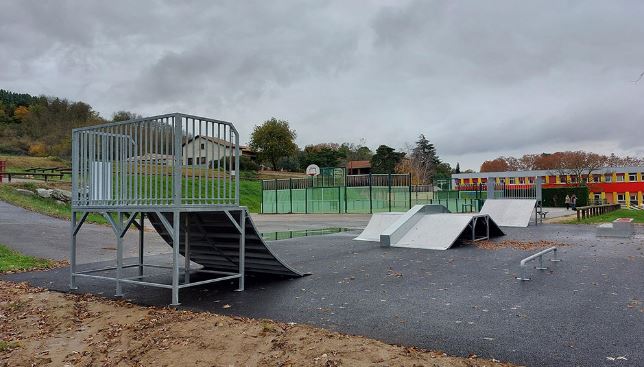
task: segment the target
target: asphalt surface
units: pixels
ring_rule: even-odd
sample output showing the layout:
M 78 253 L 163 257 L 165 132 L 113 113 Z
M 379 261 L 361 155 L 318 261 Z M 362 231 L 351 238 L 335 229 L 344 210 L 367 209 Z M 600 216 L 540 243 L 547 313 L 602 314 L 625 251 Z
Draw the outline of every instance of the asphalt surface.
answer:
M 271 247 L 290 265 L 313 274 L 297 279 L 247 277 L 246 292 L 234 292 L 236 282 L 218 283 L 181 290 L 182 308 L 250 317 L 310 324 L 347 333 L 367 336 L 395 344 L 410 345 L 465 356 L 473 353 L 479 356 L 533 366 L 643 366 L 644 359 L 644 228 L 639 227 L 637 236 L 629 240 L 595 238 L 594 227 L 549 224 L 525 229 L 504 229 L 507 235 L 498 239 L 551 240 L 571 244 L 560 248 L 561 263 L 550 263 L 551 270 L 535 272 L 530 282 L 517 281 L 519 260 L 535 252 L 510 249 L 488 250 L 465 246 L 439 251 L 379 247 L 377 243 L 351 241 L 357 233 L 343 233 L 272 242 Z M 24 281 L 55 290 L 67 291 L 68 270 L 60 270 L 9 275 L 5 279 Z M 125 285 L 126 298 L 138 303 L 150 305 L 167 305 L 170 300 L 170 291 L 162 289 Z M 114 292 L 114 283 L 79 278 L 79 291 L 101 294 L 110 297 Z

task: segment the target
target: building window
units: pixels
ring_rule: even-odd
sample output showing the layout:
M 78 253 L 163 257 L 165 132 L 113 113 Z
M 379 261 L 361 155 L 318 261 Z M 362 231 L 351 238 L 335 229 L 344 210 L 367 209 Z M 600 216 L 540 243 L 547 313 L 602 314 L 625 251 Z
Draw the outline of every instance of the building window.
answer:
M 187 165 L 193 165 L 193 158 L 187 158 Z
M 604 182 L 612 182 L 612 176 L 611 174 L 608 174 L 604 175 Z
M 596 205 L 600 205 L 604 203 L 602 203 L 601 194 L 597 193 L 596 193 L 594 195 L 594 204 Z
M 623 193 L 618 193 L 617 196 L 618 204 L 625 204 L 625 194 Z
M 565 175 L 561 175 L 560 178 L 560 183 L 567 183 L 567 177 Z
M 617 177 L 616 181 L 619 182 L 624 182 L 624 176 L 622 173 L 621 175 L 617 175 Z
M 600 175 L 593 175 L 592 178 L 592 182 L 599 183 L 601 180 Z
M 205 144 L 202 143 L 201 146 L 201 150 L 204 150 L 205 148 Z
M 200 159 L 200 163 L 203 164 L 207 163 L 206 162 L 206 157 L 201 157 Z
M 529 183 L 532 184 L 534 183 L 535 179 L 534 177 L 529 177 L 528 180 Z
M 577 176 L 574 176 L 574 175 L 569 178 L 571 178 L 571 182 L 574 183 L 578 182 L 577 181 Z
M 509 178 L 509 184 L 515 184 L 515 178 Z
M 635 173 L 629 173 L 629 181 L 633 182 L 637 181 L 637 174 Z
M 630 193 L 630 205 L 633 206 L 637 206 L 637 194 L 635 193 Z

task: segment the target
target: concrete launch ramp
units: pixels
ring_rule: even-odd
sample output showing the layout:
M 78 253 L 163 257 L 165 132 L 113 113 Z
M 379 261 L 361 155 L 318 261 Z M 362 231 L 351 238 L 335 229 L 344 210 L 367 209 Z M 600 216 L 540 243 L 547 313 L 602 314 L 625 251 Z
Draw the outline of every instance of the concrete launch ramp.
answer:
M 427 214 L 420 217 L 411 227 L 406 229 L 400 236 L 388 239 L 386 234 L 381 235 L 381 245 L 386 246 L 441 250 L 445 250 L 451 247 L 459 240 L 477 241 L 503 235 L 503 233 L 493 220 L 488 215 L 462 213 L 464 214 L 440 213 L 442 214 Z
M 534 209 L 536 205 L 536 200 L 532 199 L 487 199 L 480 211 L 480 214 L 488 214 L 499 226 L 516 227 L 528 227 L 531 219 L 534 214 Z
M 239 233 L 224 211 L 198 211 L 196 212 L 182 212 L 180 216 L 181 229 L 180 227 L 180 253 L 184 255 L 186 233 L 188 234 L 189 250 L 191 260 L 209 270 L 238 272 L 239 254 Z M 273 274 L 294 277 L 299 277 L 305 275 L 288 265 L 270 250 L 257 230 L 250 216 L 247 215 L 245 225 L 246 238 L 245 247 L 245 272 L 252 273 Z M 149 219 L 156 230 L 167 243 L 172 245 L 171 237 L 156 213 L 149 213 Z M 172 213 L 162 213 L 168 222 L 172 223 Z M 238 221 L 240 212 L 230 210 L 230 214 Z
M 384 213 L 374 213 L 371 217 L 369 222 L 363 231 L 358 237 L 354 238 L 354 240 L 369 241 L 377 242 L 380 241 L 380 234 L 393 223 L 397 221 L 401 217 L 406 213 L 400 212 L 386 212 Z

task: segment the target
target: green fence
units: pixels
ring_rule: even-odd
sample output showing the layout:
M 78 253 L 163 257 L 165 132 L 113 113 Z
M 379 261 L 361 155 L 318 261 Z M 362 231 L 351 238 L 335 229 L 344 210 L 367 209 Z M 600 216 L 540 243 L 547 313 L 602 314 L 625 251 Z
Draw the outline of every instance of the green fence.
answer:
M 265 180 L 262 184 L 262 213 L 368 213 L 398 211 L 406 211 L 416 204 L 440 204 L 446 206 L 451 212 L 478 212 L 482 206 L 483 198 L 480 192 L 439 191 L 433 192 L 431 186 L 420 186 L 410 185 L 411 181 L 409 175 L 395 175 L 357 175 L 347 176 L 342 180 L 337 180 L 338 186 L 328 186 L 328 180 L 323 187 L 319 179 L 311 178 L 276 180 Z

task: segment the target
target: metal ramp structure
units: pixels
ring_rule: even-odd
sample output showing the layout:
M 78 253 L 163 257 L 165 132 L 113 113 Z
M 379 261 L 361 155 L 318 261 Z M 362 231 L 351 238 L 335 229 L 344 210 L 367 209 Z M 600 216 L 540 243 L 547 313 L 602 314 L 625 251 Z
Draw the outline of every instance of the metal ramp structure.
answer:
M 488 215 L 480 214 L 451 214 L 448 209 L 442 205 L 430 204 L 427 205 L 417 205 L 405 213 L 380 213 L 380 215 L 374 215 L 365 229 L 355 240 L 378 241 L 385 247 L 403 247 L 440 250 L 445 250 L 451 247 L 460 239 L 475 241 L 505 235 L 498 226 Z
M 535 223 L 536 221 L 536 213 L 537 199 L 490 199 L 486 200 L 479 214 L 488 214 L 499 226 L 512 227 L 528 227 L 533 215 L 535 215 Z
M 446 250 L 453 246 L 457 241 L 462 240 L 473 241 L 486 240 L 490 238 L 505 235 L 490 217 L 486 215 L 461 213 L 454 213 L 438 214 L 423 215 L 415 224 L 394 241 L 387 242 L 385 235 L 381 236 L 381 245 L 385 246 L 426 249 L 439 250 Z
M 392 224 L 405 214 L 404 212 L 384 212 L 382 213 L 374 213 L 371 217 L 367 225 L 358 237 L 354 238 L 354 240 L 367 241 L 371 241 L 375 242 L 380 241 L 380 234 Z
M 204 212 L 188 212 L 180 214 L 181 234 L 179 246 L 181 256 L 202 266 L 207 270 L 216 271 L 233 272 L 237 270 L 239 265 L 239 231 L 224 211 L 208 211 Z M 291 277 L 297 277 L 305 275 L 289 266 L 271 251 L 256 228 L 250 216 L 245 216 L 245 248 L 244 265 L 246 273 L 281 275 Z M 167 243 L 172 246 L 172 234 L 167 231 L 160 216 L 164 216 L 167 222 L 172 221 L 172 213 L 149 213 L 149 219 L 156 230 Z M 239 223 L 240 210 L 227 212 L 234 218 L 234 223 Z M 186 262 L 185 266 L 190 272 L 190 262 Z
M 216 282 L 238 280 L 238 290 L 244 290 L 245 272 L 281 275 L 294 277 L 303 275 L 284 263 L 266 246 L 244 207 L 240 206 L 239 163 L 240 151 L 239 134 L 231 122 L 177 113 L 73 129 L 72 134 L 72 185 L 70 247 L 70 289 L 77 289 L 77 278 L 84 277 L 116 281 L 116 296 L 123 296 L 122 284 L 132 284 L 170 289 L 172 293 L 172 305 L 179 305 L 179 289 Z M 110 224 L 116 238 L 116 266 L 102 267 L 79 271 L 76 263 L 77 235 L 91 212 L 103 215 Z M 171 267 L 144 262 L 144 225 L 146 217 L 150 219 L 154 227 L 173 249 Z M 131 226 L 139 228 L 138 260 L 135 264 L 123 265 L 123 238 Z M 159 275 L 159 269 L 169 270 L 172 280 L 170 284 L 159 279 L 168 279 Z M 204 273 L 211 278 L 191 281 L 191 273 Z M 191 267 L 191 260 L 199 264 L 199 268 Z M 180 255 L 185 254 L 182 267 Z

